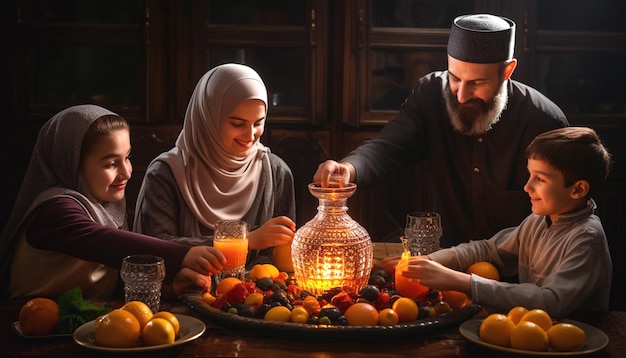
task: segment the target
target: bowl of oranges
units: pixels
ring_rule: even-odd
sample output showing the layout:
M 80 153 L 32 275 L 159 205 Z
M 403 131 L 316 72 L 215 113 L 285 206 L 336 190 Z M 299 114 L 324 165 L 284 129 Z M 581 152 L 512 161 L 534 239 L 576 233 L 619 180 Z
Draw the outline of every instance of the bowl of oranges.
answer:
M 206 328 L 203 322 L 193 317 L 172 313 L 168 311 L 160 311 L 154 314 L 147 305 L 140 301 L 130 301 L 118 309 L 114 309 L 92 321 L 85 323 L 73 332 L 73 337 L 75 342 L 87 348 L 105 351 L 145 351 L 166 348 L 185 343 L 197 338 L 203 334 Z
M 518 306 L 511 309 L 506 313 L 492 313 L 483 319 L 476 318 L 463 322 L 459 328 L 461 335 L 472 342 L 493 349 L 513 353 L 531 355 L 572 355 L 587 354 L 604 349 L 608 344 L 608 338 L 605 333 L 594 327 L 581 322 L 567 319 L 556 321 L 544 310 L 537 308 L 529 309 L 525 307 Z

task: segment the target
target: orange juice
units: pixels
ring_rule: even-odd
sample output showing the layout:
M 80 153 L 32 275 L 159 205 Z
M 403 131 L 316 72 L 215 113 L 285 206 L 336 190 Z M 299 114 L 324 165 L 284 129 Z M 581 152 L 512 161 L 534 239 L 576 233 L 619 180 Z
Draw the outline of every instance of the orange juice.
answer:
M 244 239 L 231 237 L 221 238 L 218 240 L 214 240 L 214 247 L 218 249 L 224 255 L 226 259 L 226 263 L 224 268 L 230 268 L 245 265 L 248 251 L 248 240 Z
M 403 297 L 407 297 L 413 299 L 424 297 L 428 292 L 429 288 L 421 284 L 418 279 L 410 278 L 406 277 L 402 275 L 402 271 L 407 270 L 408 260 L 410 256 L 410 252 L 406 251 L 402 255 L 401 259 L 398 263 L 395 270 L 395 288 Z

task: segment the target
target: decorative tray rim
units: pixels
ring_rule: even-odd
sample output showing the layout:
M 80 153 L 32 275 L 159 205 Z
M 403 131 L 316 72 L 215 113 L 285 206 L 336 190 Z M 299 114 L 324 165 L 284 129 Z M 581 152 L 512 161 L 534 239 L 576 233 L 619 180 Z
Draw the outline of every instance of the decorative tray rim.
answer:
M 329 339 L 362 339 L 370 336 L 391 338 L 402 337 L 408 334 L 426 333 L 461 323 L 477 314 L 483 307 L 476 304 L 469 304 L 459 309 L 454 310 L 448 313 L 422 319 L 412 322 L 393 325 L 361 326 L 327 325 L 317 325 L 287 322 L 271 322 L 258 318 L 252 318 L 240 316 L 222 311 L 203 301 L 200 292 L 194 292 L 181 295 L 179 299 L 190 308 L 214 323 L 233 329 L 239 334 L 269 337 L 284 337 L 287 333 L 291 339 L 311 340 L 320 338 Z

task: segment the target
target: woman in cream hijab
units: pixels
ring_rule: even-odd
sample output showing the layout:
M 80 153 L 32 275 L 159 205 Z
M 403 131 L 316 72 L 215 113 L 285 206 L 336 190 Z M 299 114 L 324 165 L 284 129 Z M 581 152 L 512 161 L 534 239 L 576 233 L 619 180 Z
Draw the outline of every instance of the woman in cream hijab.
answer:
M 259 75 L 250 67 L 239 64 L 224 64 L 210 70 L 198 81 L 187 109 L 182 130 L 173 149 L 160 155 L 148 166 L 137 201 L 134 230 L 164 239 L 194 245 L 210 245 L 216 220 L 242 220 L 247 222 L 250 230 L 248 268 L 254 263 L 269 262 L 272 247 L 291 243 L 295 230 L 295 198 L 292 172 L 284 161 L 274 154 L 260 142 L 267 118 L 267 90 Z

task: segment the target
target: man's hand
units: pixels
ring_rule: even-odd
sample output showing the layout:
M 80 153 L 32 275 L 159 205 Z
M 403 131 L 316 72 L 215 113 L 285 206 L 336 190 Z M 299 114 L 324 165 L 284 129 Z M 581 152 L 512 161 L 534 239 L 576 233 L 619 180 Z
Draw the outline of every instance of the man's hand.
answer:
M 329 183 L 332 181 L 338 181 L 340 186 L 342 186 L 354 181 L 356 178 L 354 166 L 347 162 L 338 162 L 331 160 L 327 160 L 319 165 L 317 170 L 313 177 L 313 183 L 314 183 L 323 187 L 329 187 Z

